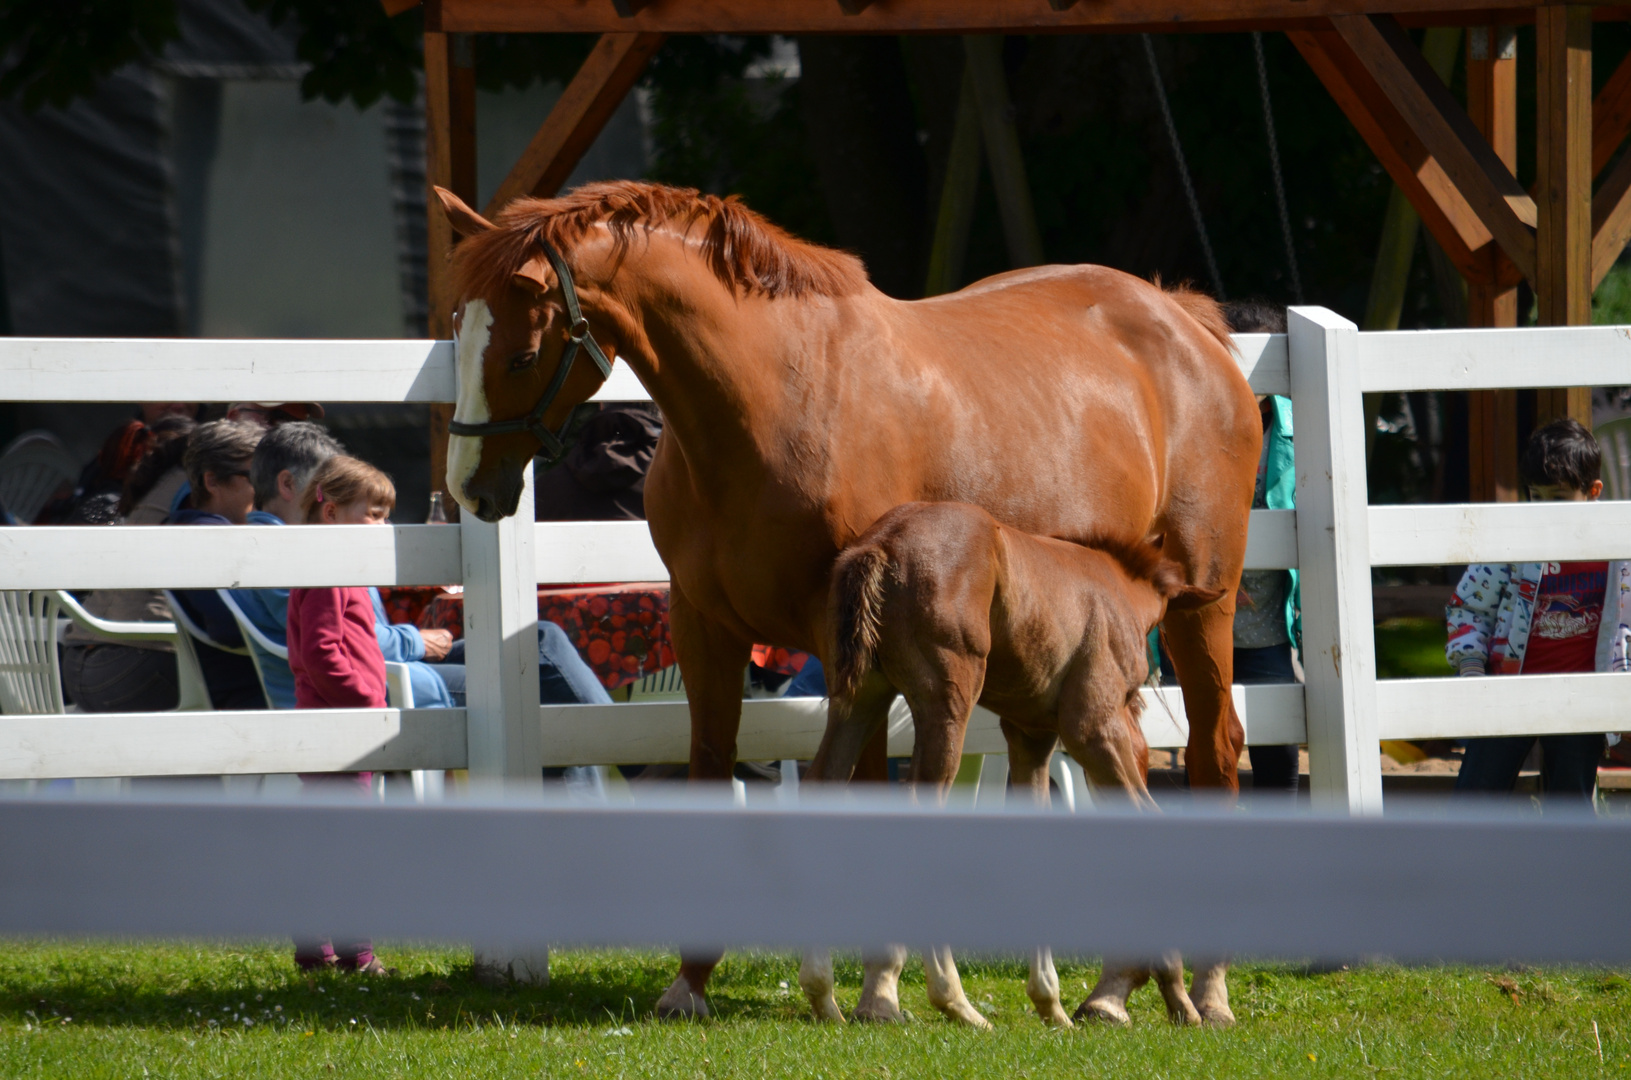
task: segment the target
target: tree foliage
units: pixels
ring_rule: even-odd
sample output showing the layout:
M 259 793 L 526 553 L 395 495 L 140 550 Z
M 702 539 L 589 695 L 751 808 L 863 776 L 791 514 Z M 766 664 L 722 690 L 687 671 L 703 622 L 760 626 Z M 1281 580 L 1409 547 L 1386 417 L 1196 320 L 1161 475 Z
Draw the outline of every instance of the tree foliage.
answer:
M 0 99 L 17 98 L 31 112 L 47 105 L 64 107 L 77 98 L 89 95 L 103 78 L 131 62 L 153 57 L 178 36 L 177 0 L 0 0 Z

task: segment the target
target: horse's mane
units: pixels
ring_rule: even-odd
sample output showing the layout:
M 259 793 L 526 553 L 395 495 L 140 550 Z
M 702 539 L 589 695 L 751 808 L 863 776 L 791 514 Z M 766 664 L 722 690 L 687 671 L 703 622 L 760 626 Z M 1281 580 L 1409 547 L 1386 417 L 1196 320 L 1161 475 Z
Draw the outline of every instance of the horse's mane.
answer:
M 652 229 L 673 222 L 686 230 L 702 225 L 701 252 L 710 270 L 727 286 L 767 297 L 842 296 L 857 292 L 867 280 L 865 268 L 856 256 L 799 240 L 748 208 L 734 195 L 722 198 L 689 189 L 636 181 L 619 180 L 585 184 L 557 199 L 518 198 L 494 217 L 495 228 L 468 237 L 456 246 L 453 257 L 454 285 L 460 296 L 494 296 L 522 267 L 540 255 L 538 240 L 546 240 L 567 259 L 572 248 L 596 225 L 606 224 L 620 250 L 628 245 L 636 228 Z
M 1193 288 L 1186 281 L 1173 286 L 1164 286 L 1158 274 L 1153 277 L 1152 283 L 1211 335 L 1231 354 L 1235 348 L 1227 319 L 1220 304 L 1212 297 Z
M 1169 596 L 1183 584 L 1181 567 L 1164 557 L 1162 537 L 1131 540 L 1104 535 L 1093 535 L 1081 540 L 1071 540 L 1081 546 L 1100 551 L 1118 563 L 1133 581 L 1150 583 L 1162 596 Z

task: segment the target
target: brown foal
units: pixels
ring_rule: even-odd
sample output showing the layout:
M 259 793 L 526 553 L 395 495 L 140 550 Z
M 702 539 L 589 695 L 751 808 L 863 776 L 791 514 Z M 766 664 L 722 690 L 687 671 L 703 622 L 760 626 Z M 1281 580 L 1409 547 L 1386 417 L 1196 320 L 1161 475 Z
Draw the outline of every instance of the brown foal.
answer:
M 976 702 L 999 714 L 1015 787 L 1048 804 L 1048 762 L 1059 742 L 1081 764 L 1098 799 L 1115 798 L 1144 811 L 1156 809 L 1147 789 L 1148 751 L 1139 723 L 1148 668 L 1146 638 L 1167 609 L 1192 609 L 1218 600 L 1222 591 L 1186 585 L 1181 568 L 1162 557 L 1159 543 L 1081 545 L 1027 534 L 999 523 L 987 512 L 970 504 L 918 502 L 890 510 L 839 556 L 830 583 L 829 724 L 811 770 L 834 780 L 850 776 L 864 749 L 883 726 L 896 693 L 905 695 L 916 725 L 911 777 L 918 791 L 942 803 L 959 766 L 968 719 Z M 1106 964 L 1105 976 L 1075 1014 L 1125 1024 L 1127 995 L 1153 974 L 1174 1022 L 1196 1024 L 1201 1019 L 1184 988 L 1182 962 L 1170 953 L 1154 966 Z M 974 1023 L 946 949 L 925 954 L 929 1000 L 952 1017 Z M 1049 950 L 1034 953 L 1027 990 L 1043 1020 L 1068 1027 Z M 818 1015 L 835 1018 L 830 962 L 813 952 L 801 970 L 801 981 Z

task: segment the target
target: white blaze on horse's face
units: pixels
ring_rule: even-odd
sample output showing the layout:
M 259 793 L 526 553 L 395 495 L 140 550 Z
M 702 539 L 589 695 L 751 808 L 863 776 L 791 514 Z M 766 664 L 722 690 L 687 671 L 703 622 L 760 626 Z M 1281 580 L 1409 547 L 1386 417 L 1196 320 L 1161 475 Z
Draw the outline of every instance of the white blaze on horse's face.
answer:
M 492 419 L 485 392 L 483 363 L 493 321 L 492 313 L 485 300 L 473 299 L 465 304 L 457 324 L 455 334 L 456 366 L 458 396 L 453 419 L 461 423 L 486 423 Z M 455 435 L 448 440 L 447 483 L 449 492 L 463 508 L 475 515 L 476 506 L 465 494 L 465 485 L 478 468 L 483 445 L 481 438 Z

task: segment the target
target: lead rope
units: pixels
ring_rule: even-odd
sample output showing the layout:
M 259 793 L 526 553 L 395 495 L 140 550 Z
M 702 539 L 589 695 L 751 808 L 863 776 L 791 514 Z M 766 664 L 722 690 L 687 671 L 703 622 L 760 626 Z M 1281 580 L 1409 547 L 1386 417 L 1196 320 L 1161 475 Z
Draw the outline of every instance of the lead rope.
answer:
M 1297 259 L 1295 253 L 1278 149 L 1276 130 L 1272 108 L 1261 32 L 1253 31 L 1252 37 L 1256 60 L 1260 92 L 1272 169 L 1273 180 L 1281 227 L 1291 278 L 1293 295 L 1297 304 L 1304 304 L 1304 296 Z
M 1226 296 L 1219 270 L 1205 225 L 1170 108 L 1150 33 L 1141 34 L 1156 93 L 1193 221 L 1198 234 L 1217 300 L 1225 300 Z

